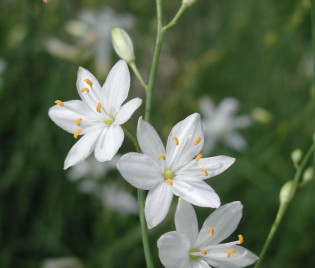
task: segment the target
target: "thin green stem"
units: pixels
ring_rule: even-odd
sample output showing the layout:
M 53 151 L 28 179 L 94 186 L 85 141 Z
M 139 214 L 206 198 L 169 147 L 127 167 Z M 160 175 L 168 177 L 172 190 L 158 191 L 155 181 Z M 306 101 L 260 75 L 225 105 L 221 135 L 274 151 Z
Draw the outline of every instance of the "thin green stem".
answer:
M 136 65 L 134 61 L 133 61 L 129 63 L 130 68 L 132 69 L 139 82 L 144 89 L 145 90 L 147 90 L 147 85 L 142 78 L 141 75 L 138 70 Z
M 174 17 L 171 21 L 171 22 L 167 24 L 167 25 L 163 27 L 163 32 L 165 32 L 169 30 L 170 28 L 174 27 L 181 16 L 189 6 L 186 4 L 182 4 L 180 8 Z
M 141 150 L 137 141 L 133 136 L 126 128 L 122 126 L 124 132 L 126 136 L 133 144 L 137 152 L 141 152 Z
M 287 194 L 290 196 L 292 193 L 292 199 L 286 202 L 280 204 L 276 217 L 273 223 L 264 245 L 260 254 L 259 259 L 254 267 L 255 268 L 261 267 L 260 266 L 260 265 L 272 241 L 274 236 L 277 231 L 280 224 L 284 216 L 288 206 L 291 201 L 294 197 L 297 187 L 303 171 L 315 148 L 315 143 L 313 143 L 313 144 L 308 151 L 304 157 L 303 160 L 299 166 L 297 167 L 296 172 L 293 178 L 294 187 L 291 188 L 291 193 Z

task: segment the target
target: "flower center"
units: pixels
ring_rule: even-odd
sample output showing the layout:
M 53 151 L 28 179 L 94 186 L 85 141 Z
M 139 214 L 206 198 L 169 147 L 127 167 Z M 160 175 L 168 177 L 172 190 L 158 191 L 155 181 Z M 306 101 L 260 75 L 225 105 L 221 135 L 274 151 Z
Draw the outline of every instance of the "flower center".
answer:
M 170 169 L 169 169 L 165 169 L 163 175 L 163 176 L 167 183 L 169 183 L 172 187 L 173 183 L 172 179 L 174 176 L 173 170 L 172 172 Z
M 111 116 L 108 117 L 110 118 L 106 118 L 104 119 L 105 125 L 106 123 L 109 127 L 114 121 L 114 118 Z
M 192 248 L 191 250 L 190 248 L 189 255 L 190 260 L 196 260 L 200 257 L 199 256 L 195 256 L 190 253 L 199 252 L 199 250 L 194 248 Z

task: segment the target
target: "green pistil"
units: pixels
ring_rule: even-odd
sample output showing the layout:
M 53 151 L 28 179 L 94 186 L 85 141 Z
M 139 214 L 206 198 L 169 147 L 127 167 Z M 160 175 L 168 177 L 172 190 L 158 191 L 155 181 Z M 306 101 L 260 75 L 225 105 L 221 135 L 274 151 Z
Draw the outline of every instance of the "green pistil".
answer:
M 163 175 L 166 181 L 168 179 L 172 179 L 174 177 L 174 173 L 171 171 L 172 170 L 166 169 L 163 174 Z
M 190 259 L 192 260 L 196 260 L 200 257 L 199 256 L 195 256 L 190 253 L 199 252 L 199 250 L 197 249 L 192 248 L 194 249 L 190 249 L 189 254 Z
M 105 125 L 106 123 L 109 127 L 114 121 L 114 118 L 111 116 L 108 117 L 110 118 L 106 118 L 104 119 Z

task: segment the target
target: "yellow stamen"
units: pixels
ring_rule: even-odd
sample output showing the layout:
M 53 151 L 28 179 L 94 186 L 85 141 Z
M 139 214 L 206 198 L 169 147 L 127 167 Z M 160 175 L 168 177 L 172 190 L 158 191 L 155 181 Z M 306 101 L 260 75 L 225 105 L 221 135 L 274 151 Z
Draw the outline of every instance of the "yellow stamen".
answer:
M 208 254 L 207 253 L 207 251 L 205 250 L 201 250 L 201 253 L 204 255 Z
M 55 104 L 58 104 L 60 106 L 64 106 L 64 103 L 60 100 L 55 100 Z
M 239 240 L 238 244 L 242 244 L 244 241 L 244 239 L 242 235 L 238 235 Z
M 164 159 L 165 161 L 165 155 L 161 154 L 163 155 L 159 155 L 158 158 L 159 160 Z
M 196 145 L 201 141 L 201 137 L 197 137 L 197 138 L 194 142 L 193 140 L 194 145 Z
M 82 118 L 78 118 L 77 120 L 76 118 L 76 125 L 78 125 L 78 127 L 81 123 Z
M 81 92 L 87 91 L 85 92 L 89 93 L 89 89 L 85 87 L 81 89 Z
M 205 176 L 208 176 L 208 171 L 207 173 L 206 169 L 201 169 L 201 171 L 205 173 Z
M 236 250 L 228 250 L 224 252 L 227 254 L 227 258 L 228 256 L 229 258 L 232 253 L 236 253 Z
M 211 238 L 214 234 L 214 229 L 211 227 L 209 227 L 210 234 Z
M 87 78 L 88 79 L 83 80 L 90 86 L 94 85 L 93 84 L 91 80 Z
M 199 161 L 200 157 L 201 159 L 203 155 L 202 154 L 198 154 L 195 158 L 196 161 Z
M 78 135 L 82 132 L 82 129 L 78 129 L 74 134 L 74 138 L 77 139 Z
M 101 113 L 101 103 L 98 103 L 96 109 L 98 113 Z
M 170 184 L 172 187 L 173 183 L 172 179 L 167 179 L 166 182 Z
M 179 144 L 179 142 L 177 137 L 173 137 L 172 138 L 175 142 L 177 147 Z

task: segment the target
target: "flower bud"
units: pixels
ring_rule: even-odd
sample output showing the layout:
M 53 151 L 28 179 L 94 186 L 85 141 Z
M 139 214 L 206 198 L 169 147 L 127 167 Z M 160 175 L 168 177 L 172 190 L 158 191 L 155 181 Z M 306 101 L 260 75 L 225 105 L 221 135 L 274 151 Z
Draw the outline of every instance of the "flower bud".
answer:
M 295 166 L 297 166 L 302 157 L 302 151 L 299 149 L 294 149 L 296 150 L 292 151 L 291 156 L 292 161 Z
M 112 42 L 115 50 L 119 57 L 129 63 L 135 60 L 135 58 L 132 40 L 131 39 L 127 33 L 127 32 L 120 28 L 114 27 L 111 32 L 112 36 Z
M 314 171 L 313 167 L 309 167 L 304 171 L 303 176 L 302 185 L 304 185 L 309 182 L 313 180 L 314 178 Z
M 279 196 L 281 205 L 282 204 L 291 201 L 292 197 L 293 198 L 295 191 L 295 187 L 296 189 L 295 183 L 292 181 L 287 181 L 282 187 L 280 191 L 280 195 Z
M 183 0 L 182 3 L 184 5 L 190 6 L 194 4 L 197 0 Z
M 260 107 L 256 107 L 252 112 L 252 118 L 257 122 L 263 124 L 268 124 L 273 120 L 273 116 L 272 115 L 269 111 L 265 109 Z

